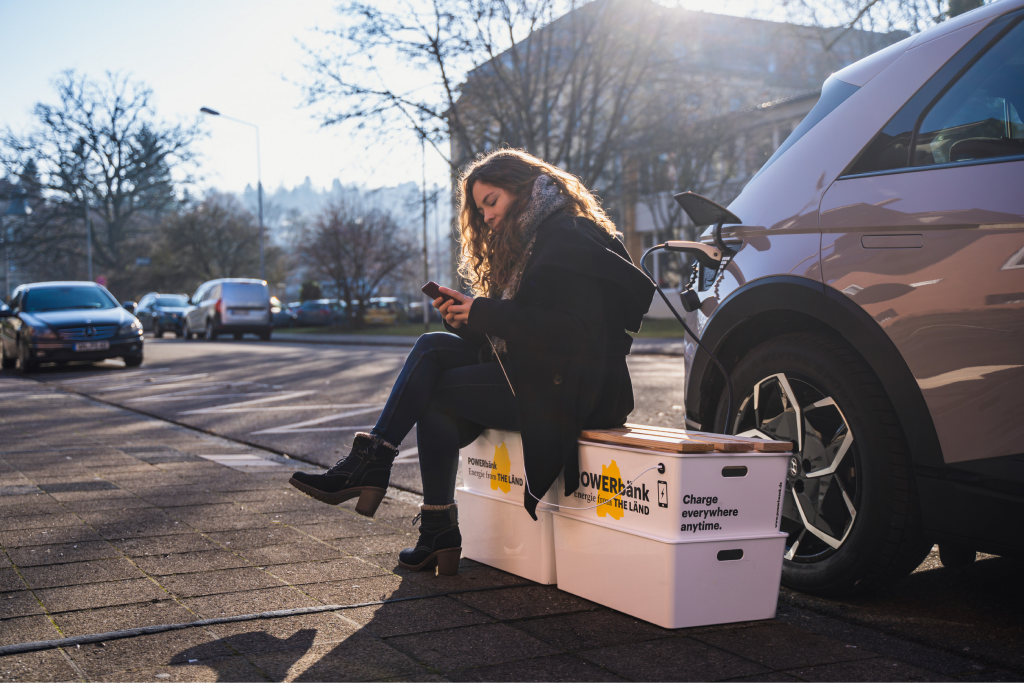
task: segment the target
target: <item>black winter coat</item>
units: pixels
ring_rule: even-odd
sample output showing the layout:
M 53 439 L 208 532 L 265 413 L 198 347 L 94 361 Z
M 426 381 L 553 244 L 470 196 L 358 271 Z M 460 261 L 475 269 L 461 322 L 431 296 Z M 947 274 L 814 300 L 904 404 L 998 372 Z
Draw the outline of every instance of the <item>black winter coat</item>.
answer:
M 565 494 L 569 495 L 579 487 L 578 436 L 582 429 L 620 426 L 634 407 L 632 388 L 625 360 L 633 339 L 625 330 L 639 331 L 643 316 L 649 310 L 655 290 L 653 282 L 633 265 L 622 243 L 587 219 L 556 212 L 540 225 L 533 251 L 514 299 L 476 298 L 465 326 L 447 329 L 470 341 L 490 348 L 484 334 L 506 339 L 508 353 L 502 358 L 514 391 L 519 412 L 528 489 L 523 503 L 535 520 L 537 503 L 531 494 L 542 498 L 564 468 Z

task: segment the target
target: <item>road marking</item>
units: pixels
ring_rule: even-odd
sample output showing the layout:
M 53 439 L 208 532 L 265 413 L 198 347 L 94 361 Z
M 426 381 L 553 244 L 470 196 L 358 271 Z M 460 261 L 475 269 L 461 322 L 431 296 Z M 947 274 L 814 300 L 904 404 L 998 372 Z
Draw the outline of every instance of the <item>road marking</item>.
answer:
M 249 381 L 241 381 L 228 384 L 221 382 L 180 382 L 163 386 L 151 384 L 144 384 L 136 385 L 128 388 L 143 389 L 151 388 L 162 389 L 170 388 L 175 389 L 183 387 L 200 387 L 206 389 L 223 386 L 267 386 L 261 384 Z M 90 393 L 102 393 L 109 390 L 105 388 L 98 389 Z M 89 393 L 87 389 L 84 393 Z
M 219 385 L 215 384 L 210 386 L 197 389 L 193 389 L 131 399 L 124 401 L 127 403 L 184 400 L 189 399 L 238 398 L 244 396 L 253 396 L 276 395 L 287 392 L 274 391 L 270 392 L 247 392 L 244 394 L 201 394 L 202 391 L 215 387 L 228 387 L 235 386 L 231 384 Z
M 361 429 L 372 428 L 373 425 L 355 427 L 351 426 L 339 427 L 314 427 L 312 426 L 380 410 L 384 404 L 377 404 L 358 410 L 348 411 L 314 419 L 253 432 L 249 435 L 270 434 L 283 434 L 303 432 L 326 431 L 357 431 Z
M 103 381 L 120 381 L 127 377 L 147 374 L 161 372 L 167 372 L 171 368 L 157 368 L 137 371 L 119 372 L 108 371 L 102 374 L 97 374 L 65 381 L 57 382 L 60 384 L 76 384 Z
M 397 464 L 408 462 L 418 462 L 418 447 L 413 447 L 411 448 L 400 451 L 394 462 Z
M 198 457 L 229 467 L 237 469 L 249 467 L 283 467 L 282 463 L 266 459 L 255 455 L 247 454 L 228 454 L 226 455 L 199 455 Z
M 277 401 L 295 398 L 315 393 L 315 391 L 309 390 L 304 391 L 298 391 L 286 392 L 276 395 L 253 400 L 236 402 L 222 405 L 180 412 L 179 415 L 211 413 L 225 411 L 272 401 Z
M 51 394 L 30 394 L 28 395 L 14 394 L 6 396 L 0 396 L 0 400 L 24 400 L 29 399 L 29 400 L 52 399 L 70 397 L 70 395 L 62 392 L 55 392 Z
M 104 387 L 94 390 L 93 393 L 103 393 L 127 389 L 142 388 L 178 383 L 187 380 L 198 379 L 209 376 L 209 373 L 199 373 L 191 375 L 177 375 L 142 381 L 137 381 L 111 387 Z
M 313 410 L 353 408 L 363 406 L 369 406 L 373 404 L 310 404 L 308 405 L 284 406 L 236 408 L 224 407 L 219 407 L 207 409 L 199 409 L 183 412 L 178 414 L 195 414 L 214 413 L 219 414 L 242 413 L 265 412 L 285 411 L 294 410 Z
M 280 433 L 287 434 L 294 433 L 317 432 L 349 432 L 368 431 L 375 427 L 375 424 L 370 424 L 366 425 L 361 425 L 338 427 L 314 428 L 304 428 L 291 430 L 281 431 L 274 429 L 250 433 L 250 435 L 261 434 L 271 434 Z

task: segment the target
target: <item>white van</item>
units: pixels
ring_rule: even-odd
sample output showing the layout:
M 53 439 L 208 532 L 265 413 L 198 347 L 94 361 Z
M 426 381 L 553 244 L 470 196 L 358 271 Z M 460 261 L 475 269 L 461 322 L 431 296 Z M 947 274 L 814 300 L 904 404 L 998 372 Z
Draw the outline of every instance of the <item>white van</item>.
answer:
M 187 341 L 200 336 L 207 340 L 213 340 L 222 334 L 232 334 L 237 341 L 246 333 L 256 334 L 263 341 L 271 339 L 272 327 L 272 317 L 269 290 L 264 280 L 237 278 L 223 278 L 202 283 L 191 298 L 189 307 L 185 314 L 183 336 Z

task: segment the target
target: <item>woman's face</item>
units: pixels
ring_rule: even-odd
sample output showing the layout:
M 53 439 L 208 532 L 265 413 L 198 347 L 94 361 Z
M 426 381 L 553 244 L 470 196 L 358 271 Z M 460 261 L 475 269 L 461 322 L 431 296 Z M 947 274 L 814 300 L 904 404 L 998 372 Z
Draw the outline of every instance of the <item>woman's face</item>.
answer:
M 472 195 L 473 201 L 477 209 L 483 217 L 485 223 L 493 230 L 499 226 L 507 208 L 513 197 L 508 191 L 488 184 L 482 181 L 478 181 L 473 184 Z

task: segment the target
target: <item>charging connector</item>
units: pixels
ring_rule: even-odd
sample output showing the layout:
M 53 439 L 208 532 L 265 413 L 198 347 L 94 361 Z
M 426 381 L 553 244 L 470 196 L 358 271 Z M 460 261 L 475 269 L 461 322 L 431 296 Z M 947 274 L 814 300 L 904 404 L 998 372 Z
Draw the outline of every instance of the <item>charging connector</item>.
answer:
M 693 255 L 704 273 L 711 272 L 717 275 L 723 261 L 735 255 L 737 250 L 726 244 L 722 237 L 721 231 L 724 224 L 729 223 L 738 224 L 742 222 L 735 214 L 711 200 L 691 192 L 685 192 L 674 195 L 674 199 L 696 225 L 715 225 L 713 235 L 714 245 L 699 242 L 670 240 L 650 248 L 641 257 L 640 266 L 651 279 L 660 295 L 684 330 L 711 359 L 722 373 L 725 380 L 728 399 L 726 422 L 727 429 L 731 420 L 733 405 L 733 389 L 730 376 L 718 358 L 706 347 L 678 313 L 647 267 L 645 262 L 648 255 L 655 251 L 662 250 Z M 691 287 L 680 292 L 681 304 L 686 312 L 691 313 L 700 309 L 702 303 L 697 293 Z

